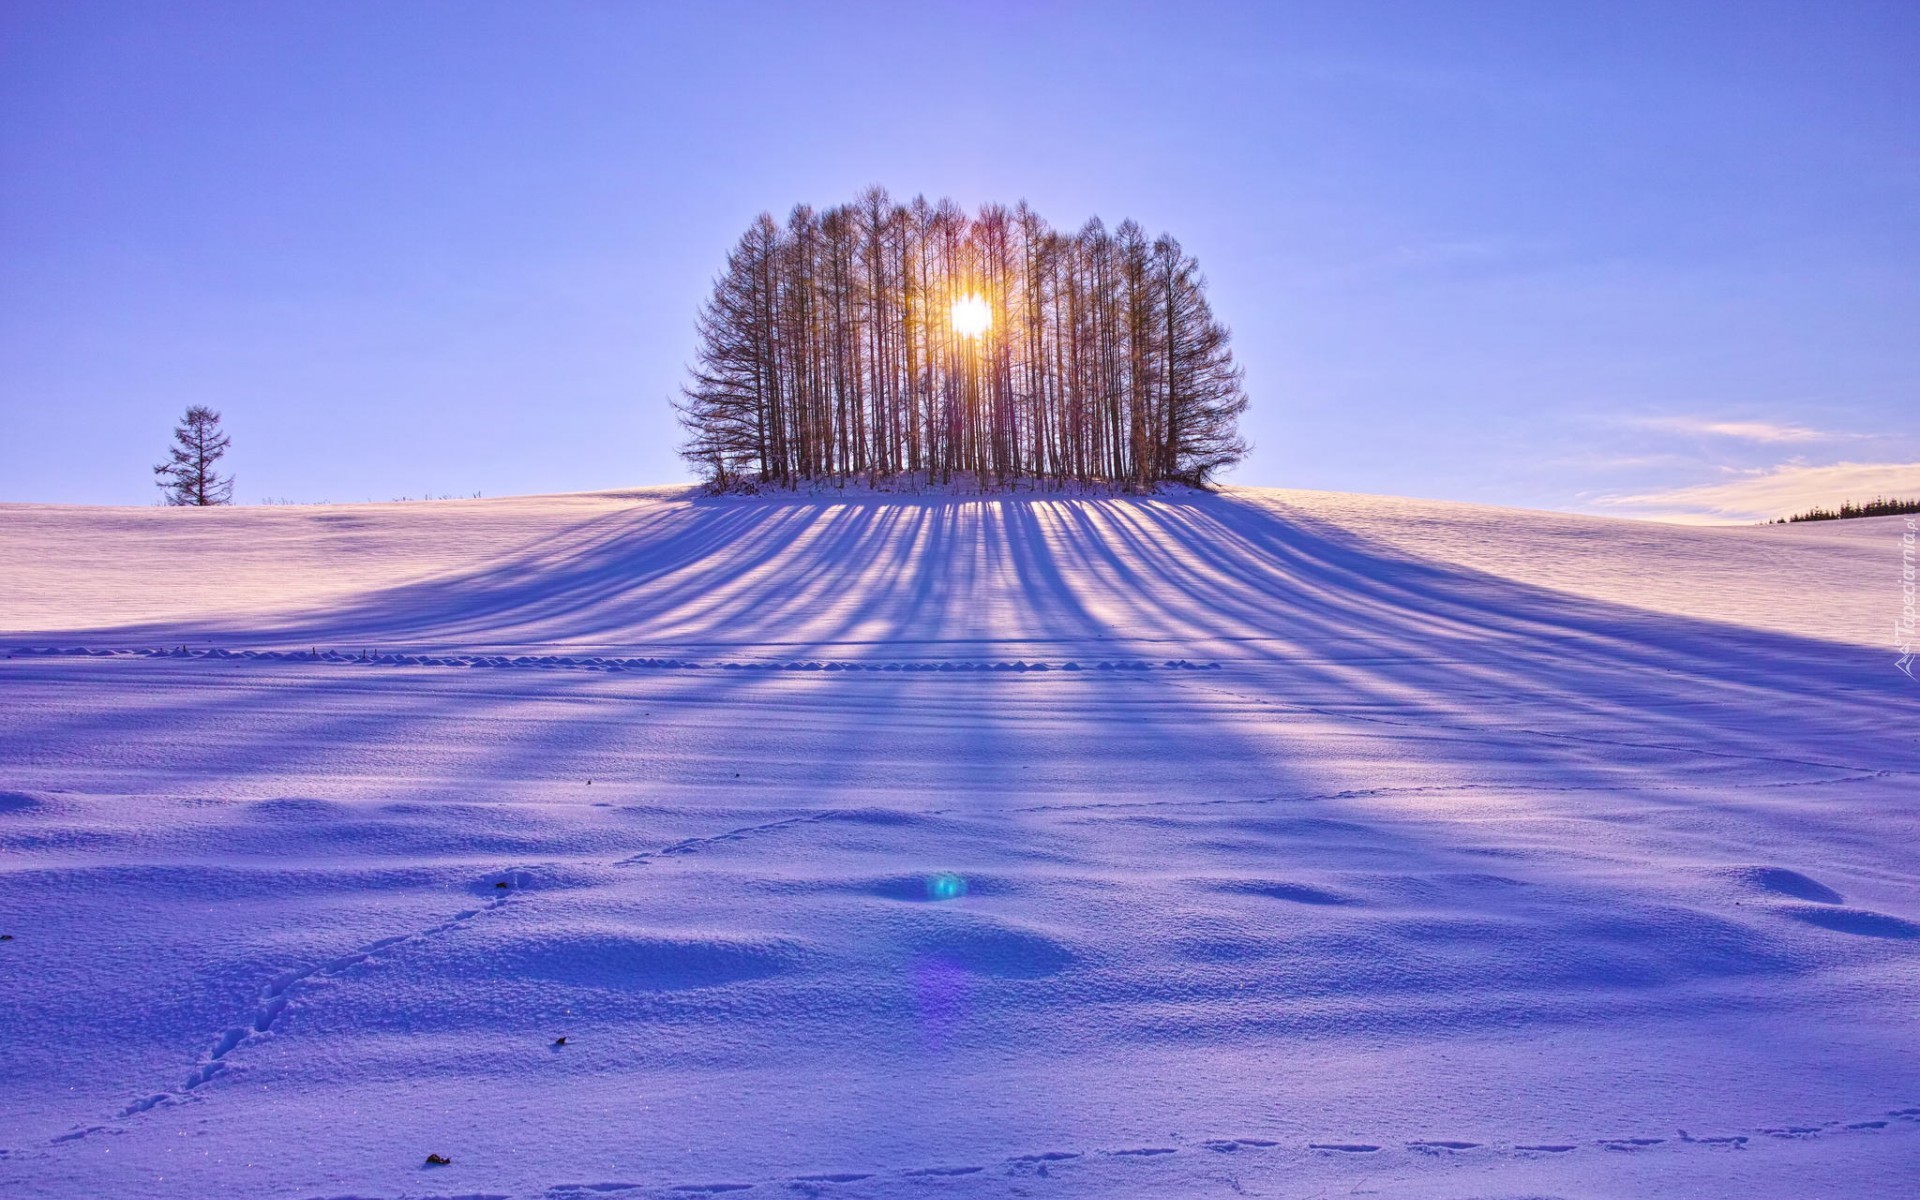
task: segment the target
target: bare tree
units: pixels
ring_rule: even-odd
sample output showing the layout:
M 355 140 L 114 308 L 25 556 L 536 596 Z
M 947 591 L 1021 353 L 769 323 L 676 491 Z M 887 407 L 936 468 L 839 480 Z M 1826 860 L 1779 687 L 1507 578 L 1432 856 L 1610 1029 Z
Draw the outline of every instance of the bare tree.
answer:
M 876 186 L 850 204 L 823 211 L 798 205 L 783 226 L 763 213 L 737 244 L 697 320 L 698 356 L 676 407 L 690 435 L 681 452 L 718 486 L 909 475 L 941 481 L 964 475 L 981 486 L 1099 480 L 1141 490 L 1169 481 L 1204 484 L 1247 452 L 1236 423 L 1248 404 L 1224 327 L 1212 317 L 1197 264 L 1168 236 L 1152 240 L 1131 220 L 1110 231 L 1096 218 L 1072 236 L 1056 232 L 1028 207 L 986 206 L 971 218 L 949 200 L 897 204 Z M 961 304 L 991 315 L 983 327 L 955 328 Z
M 188 407 L 182 422 L 173 431 L 174 445 L 169 448 L 167 461 L 153 467 L 157 485 L 162 489 L 168 506 L 212 506 L 230 504 L 234 477 L 217 475 L 215 465 L 228 449 L 231 438 L 220 430 L 220 414 L 204 406 Z
M 1214 318 L 1204 295 L 1204 279 L 1195 260 L 1184 254 L 1178 242 L 1164 235 L 1153 246 L 1155 280 L 1162 292 L 1161 307 L 1165 323 L 1163 401 L 1158 439 L 1161 458 L 1156 474 L 1160 478 L 1200 485 L 1245 456 L 1250 447 L 1237 431 L 1237 421 L 1249 404 L 1242 386 L 1243 372 L 1232 359 L 1228 330 Z

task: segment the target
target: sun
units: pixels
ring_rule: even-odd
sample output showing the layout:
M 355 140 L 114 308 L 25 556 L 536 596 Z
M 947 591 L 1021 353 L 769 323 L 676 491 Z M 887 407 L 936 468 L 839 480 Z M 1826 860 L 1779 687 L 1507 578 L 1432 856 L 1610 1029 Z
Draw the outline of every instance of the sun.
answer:
M 971 338 L 978 337 L 991 327 L 992 321 L 991 307 L 984 298 L 976 294 L 970 294 L 955 301 L 952 306 L 951 319 L 954 330 L 963 336 Z

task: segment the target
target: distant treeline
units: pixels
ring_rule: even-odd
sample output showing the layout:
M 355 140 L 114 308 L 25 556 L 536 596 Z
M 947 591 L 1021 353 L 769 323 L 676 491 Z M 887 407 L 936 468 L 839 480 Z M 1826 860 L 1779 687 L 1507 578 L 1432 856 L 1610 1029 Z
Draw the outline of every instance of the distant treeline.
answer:
M 876 187 L 851 204 L 821 212 L 797 206 L 783 226 L 763 213 L 731 253 L 698 322 L 698 355 L 678 408 L 690 435 L 681 452 L 718 486 L 910 476 L 941 482 L 965 475 L 984 486 L 1097 480 L 1137 488 L 1168 480 L 1199 485 L 1246 453 L 1235 423 L 1248 404 L 1224 328 L 1211 314 L 1198 265 L 1170 236 L 1151 239 L 1131 220 L 1110 231 L 1095 219 L 1073 234 L 1057 232 L 1026 206 L 989 205 L 970 217 L 951 201 L 898 203 Z
M 1861 505 L 1844 501 L 1837 510 L 1817 507 L 1773 523 L 1790 523 L 1844 519 L 1914 513 L 1920 513 L 1920 499 L 1887 499 L 1878 497 Z

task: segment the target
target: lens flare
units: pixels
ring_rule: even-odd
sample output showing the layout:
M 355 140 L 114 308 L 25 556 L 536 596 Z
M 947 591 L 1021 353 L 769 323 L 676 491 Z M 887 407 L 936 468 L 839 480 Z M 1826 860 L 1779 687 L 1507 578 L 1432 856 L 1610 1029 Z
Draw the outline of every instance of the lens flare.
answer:
M 965 879 L 960 875 L 949 872 L 942 872 L 928 877 L 926 884 L 928 899 L 935 902 L 956 899 L 966 894 L 967 886 Z
M 952 306 L 951 319 L 953 327 L 957 333 L 970 338 L 977 338 L 992 326 L 992 310 L 987 301 L 977 294 L 970 294 L 955 301 Z

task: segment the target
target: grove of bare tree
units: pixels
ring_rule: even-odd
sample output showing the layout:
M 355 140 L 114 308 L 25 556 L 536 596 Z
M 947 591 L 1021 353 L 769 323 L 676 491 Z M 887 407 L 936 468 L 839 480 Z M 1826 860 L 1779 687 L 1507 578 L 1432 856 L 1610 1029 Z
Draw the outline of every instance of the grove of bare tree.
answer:
M 731 253 L 699 318 L 697 359 L 677 407 L 689 436 L 682 453 L 718 487 L 906 477 L 941 483 L 962 477 L 982 487 L 1100 482 L 1141 490 L 1166 481 L 1201 485 L 1247 452 L 1235 425 L 1248 404 L 1225 327 L 1213 318 L 1197 263 L 1169 235 L 1151 239 L 1131 220 L 1109 231 L 1096 218 L 1071 235 L 1055 231 L 1023 202 L 1013 209 L 991 204 L 970 217 L 951 201 L 896 203 L 876 187 L 853 203 L 822 212 L 800 205 L 783 225 L 763 213 Z

